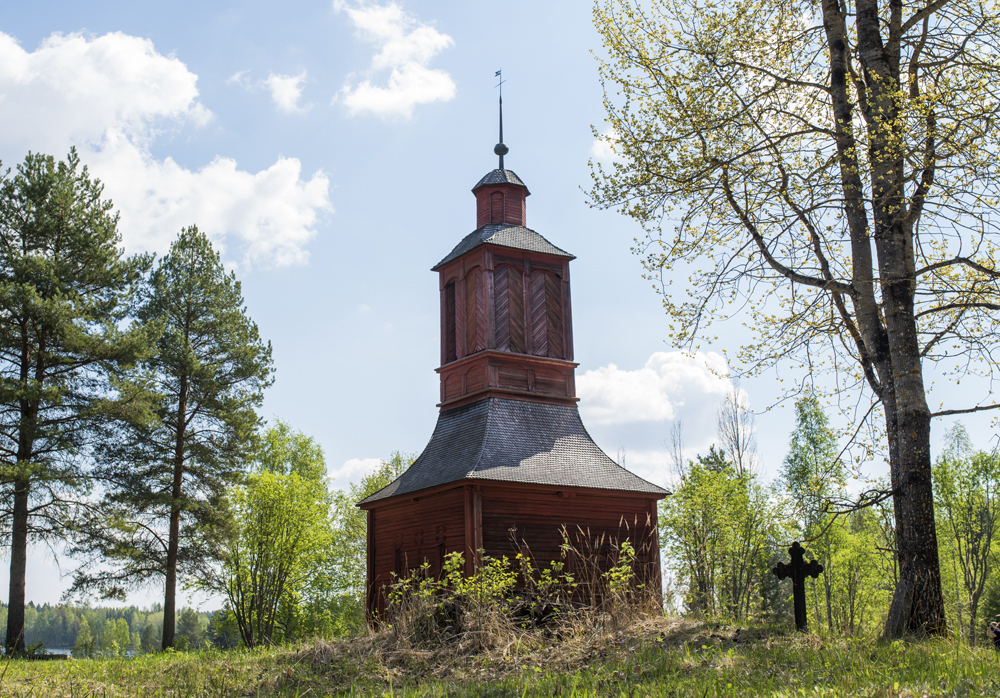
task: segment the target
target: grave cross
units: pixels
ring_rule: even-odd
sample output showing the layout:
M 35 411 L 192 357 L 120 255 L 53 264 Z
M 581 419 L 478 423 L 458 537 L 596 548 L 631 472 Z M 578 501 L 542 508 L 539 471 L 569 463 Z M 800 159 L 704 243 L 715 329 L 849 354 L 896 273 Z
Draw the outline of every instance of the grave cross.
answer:
M 804 550 L 796 540 L 788 550 L 791 560 L 789 564 L 778 562 L 772 571 L 781 580 L 791 576 L 793 587 L 793 593 L 796 629 L 804 632 L 807 628 L 807 619 L 804 581 L 807 575 L 816 579 L 823 570 L 823 566 L 814 560 L 808 563 L 804 561 Z

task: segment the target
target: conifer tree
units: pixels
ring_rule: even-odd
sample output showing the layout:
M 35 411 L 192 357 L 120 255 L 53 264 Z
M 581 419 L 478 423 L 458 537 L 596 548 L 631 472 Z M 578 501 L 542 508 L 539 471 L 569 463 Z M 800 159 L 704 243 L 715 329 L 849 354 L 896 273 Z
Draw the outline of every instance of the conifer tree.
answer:
M 162 324 L 165 328 L 153 357 L 141 364 L 161 397 L 154 423 L 127 423 L 99 449 L 99 473 L 108 487 L 103 508 L 77 531 L 72 549 L 86 561 L 74 578 L 73 592 L 98 591 L 103 597 L 122 598 L 127 590 L 162 580 L 164 587 L 162 648 L 174 647 L 176 622 L 176 593 L 179 576 L 204 572 L 210 561 L 217 558 L 231 520 L 225 498 L 226 490 L 241 481 L 251 454 L 263 390 L 272 382 L 271 346 L 260 339 L 257 327 L 246 314 L 240 284 L 232 273 L 227 273 L 207 237 L 194 227 L 184 229 L 152 274 L 137 315 L 141 322 Z
M 6 642 L 9 651 L 24 652 L 26 563 L 29 542 L 63 536 L 65 520 L 88 485 L 84 460 L 103 415 L 128 413 L 135 422 L 143 422 L 141 390 L 123 380 L 122 370 L 151 349 L 147 328 L 135 323 L 123 330 L 134 291 L 151 261 L 145 256 L 124 258 L 111 201 L 102 199 L 103 187 L 81 166 L 75 150 L 62 163 L 49 156 L 30 153 L 13 175 L 0 181 L 0 522 L 10 554 L 10 579 Z
M 200 647 L 204 640 L 204 632 L 201 626 L 201 622 L 197 612 L 191 608 L 185 608 L 180 612 L 177 627 L 177 635 L 183 637 L 187 640 L 188 645 L 192 650 Z

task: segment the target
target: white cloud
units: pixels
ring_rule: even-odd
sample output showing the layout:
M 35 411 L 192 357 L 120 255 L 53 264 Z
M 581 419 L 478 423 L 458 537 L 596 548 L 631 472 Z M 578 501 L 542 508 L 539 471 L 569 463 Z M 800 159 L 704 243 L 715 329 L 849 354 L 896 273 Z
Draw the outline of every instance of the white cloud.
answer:
M 251 90 L 254 87 L 248 76 L 250 71 L 248 70 L 241 70 L 243 71 L 238 71 L 232 75 L 226 80 L 226 84 L 234 85 L 234 84 Z
M 693 399 L 699 401 L 709 397 L 716 402 L 724 397 L 731 388 L 730 380 L 720 377 L 728 372 L 725 360 L 718 353 L 692 354 L 677 352 L 654 352 L 643 368 L 632 371 L 622 370 L 613 364 L 586 372 L 577 378 L 577 392 L 581 399 L 581 408 L 588 423 L 603 424 L 667 421 L 681 417 L 687 403 Z
M 621 157 L 614 151 L 613 142 L 617 140 L 617 134 L 613 128 L 609 127 L 593 143 L 590 150 L 590 156 L 595 160 L 605 163 L 621 160 Z
M 110 125 L 126 130 L 135 137 L 155 135 L 158 122 L 206 124 L 214 115 L 197 100 L 196 76 L 178 59 L 157 54 L 152 41 L 115 32 L 91 39 L 78 34 L 51 34 L 31 54 L 21 48 L 13 37 L 0 33 L 0 141 L 3 145 L 27 144 L 34 150 L 65 152 L 70 145 L 97 145 Z
M 354 458 L 346 461 L 340 468 L 329 471 L 329 475 L 333 480 L 334 485 L 339 488 L 345 488 L 350 484 L 355 484 L 360 482 L 363 478 L 376 470 L 381 465 L 382 460 L 378 458 Z
M 182 167 L 171 158 L 157 160 L 119 134 L 111 132 L 101 150 L 91 156 L 94 169 L 104 180 L 122 214 L 123 236 L 128 249 L 165 251 L 182 227 L 196 223 L 226 254 L 226 258 L 243 266 L 285 266 L 305 263 L 308 259 L 307 243 L 314 235 L 319 212 L 332 210 L 328 197 L 329 181 L 325 174 L 317 172 L 307 181 L 301 178 L 301 162 L 294 158 L 282 158 L 265 170 L 255 173 L 239 170 L 234 159 L 218 157 L 196 171 Z
M 307 71 L 303 69 L 298 75 L 287 75 L 270 73 L 266 79 L 258 81 L 250 79 L 248 70 L 237 71 L 226 80 L 226 84 L 239 86 L 251 92 L 256 92 L 265 88 L 270 94 L 272 100 L 279 111 L 291 114 L 303 114 L 312 108 L 312 104 L 303 105 L 298 102 L 301 98 L 304 84 L 307 80 Z
M 437 101 L 448 101 L 454 98 L 456 87 L 449 74 L 443 70 L 429 68 L 428 64 L 439 52 L 455 44 L 451 37 L 438 31 L 430 25 L 419 22 L 393 1 L 387 5 L 363 4 L 351 8 L 340 0 L 335 0 L 333 9 L 346 12 L 363 40 L 377 46 L 379 50 L 372 60 L 368 74 L 390 70 L 386 86 L 375 85 L 369 76 L 354 86 L 348 81 L 333 100 L 343 102 L 351 115 L 369 113 L 384 117 L 411 118 L 415 105 Z
M 272 99 L 279 110 L 288 113 L 304 113 L 310 109 L 311 105 L 301 106 L 299 102 L 302 92 L 302 87 L 307 75 L 305 69 L 297 75 L 282 75 L 271 73 L 264 82 L 271 94 Z
M 231 158 L 217 157 L 199 169 L 187 169 L 168 157 L 161 160 L 151 155 L 150 145 L 166 131 L 207 125 L 214 115 L 198 101 L 197 78 L 179 58 L 160 55 L 151 41 L 117 32 L 98 37 L 52 34 L 32 52 L 25 51 L 12 36 L 0 33 L 0 154 L 9 165 L 30 150 L 62 156 L 75 144 L 84 160 L 105 184 L 105 194 L 121 213 L 120 228 L 128 251 L 165 251 L 182 226 L 196 224 L 238 264 L 279 265 L 302 263 L 308 259 L 307 242 L 314 236 L 319 214 L 332 210 L 328 196 L 329 181 L 321 171 L 304 181 L 300 161 L 284 157 L 265 170 L 255 173 L 240 170 Z
M 691 458 L 706 451 L 715 440 L 715 415 L 719 406 L 732 389 L 731 381 L 724 377 L 728 372 L 724 358 L 716 353 L 689 354 L 675 351 L 654 353 L 641 369 L 623 370 L 613 364 L 587 371 L 578 377 L 576 382 L 582 418 L 596 441 L 613 458 L 623 456 L 626 468 L 650 481 L 663 485 L 671 481 L 669 448 L 666 443 L 672 420 L 680 419 L 683 424 L 684 458 Z

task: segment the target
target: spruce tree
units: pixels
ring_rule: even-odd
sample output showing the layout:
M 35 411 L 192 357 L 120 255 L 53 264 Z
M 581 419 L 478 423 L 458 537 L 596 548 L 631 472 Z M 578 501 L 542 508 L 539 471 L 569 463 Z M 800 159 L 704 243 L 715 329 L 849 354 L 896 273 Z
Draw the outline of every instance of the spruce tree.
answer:
M 247 316 L 239 282 L 232 273 L 227 273 L 207 237 L 194 227 L 184 229 L 152 274 L 137 314 L 141 322 L 164 326 L 155 355 L 141 365 L 161 397 L 154 422 L 123 423 L 113 438 L 108 438 L 98 452 L 98 474 L 106 484 L 105 504 L 77 532 L 72 549 L 85 560 L 74 580 L 73 591 L 97 591 L 104 597 L 123 598 L 127 590 L 163 580 L 164 592 L 162 648 L 174 647 L 176 623 L 176 594 L 179 577 L 188 574 L 205 575 L 206 566 L 217 557 L 231 521 L 225 498 L 227 489 L 240 482 L 253 452 L 253 439 L 259 420 L 256 412 L 272 374 L 271 346 L 260 339 L 257 327 Z
M 112 202 L 102 199 L 103 187 L 81 166 L 75 150 L 62 163 L 49 156 L 30 153 L 12 176 L 0 180 L 0 521 L 10 553 L 10 580 L 6 643 L 9 652 L 24 652 L 26 562 L 29 542 L 61 537 L 74 504 L 88 488 L 86 457 L 104 416 L 129 413 L 133 421 L 142 422 L 141 391 L 123 380 L 123 370 L 151 348 L 147 330 L 140 323 L 126 326 L 133 293 L 150 263 L 149 257 L 124 257 Z

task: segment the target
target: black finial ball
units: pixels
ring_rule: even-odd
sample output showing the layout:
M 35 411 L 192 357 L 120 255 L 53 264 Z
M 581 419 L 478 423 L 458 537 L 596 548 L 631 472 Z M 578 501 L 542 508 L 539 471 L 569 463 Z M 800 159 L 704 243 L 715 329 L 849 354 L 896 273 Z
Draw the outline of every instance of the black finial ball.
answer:
M 508 147 L 503 143 L 498 143 L 494 148 L 494 153 L 499 156 L 505 156 L 509 151 Z

